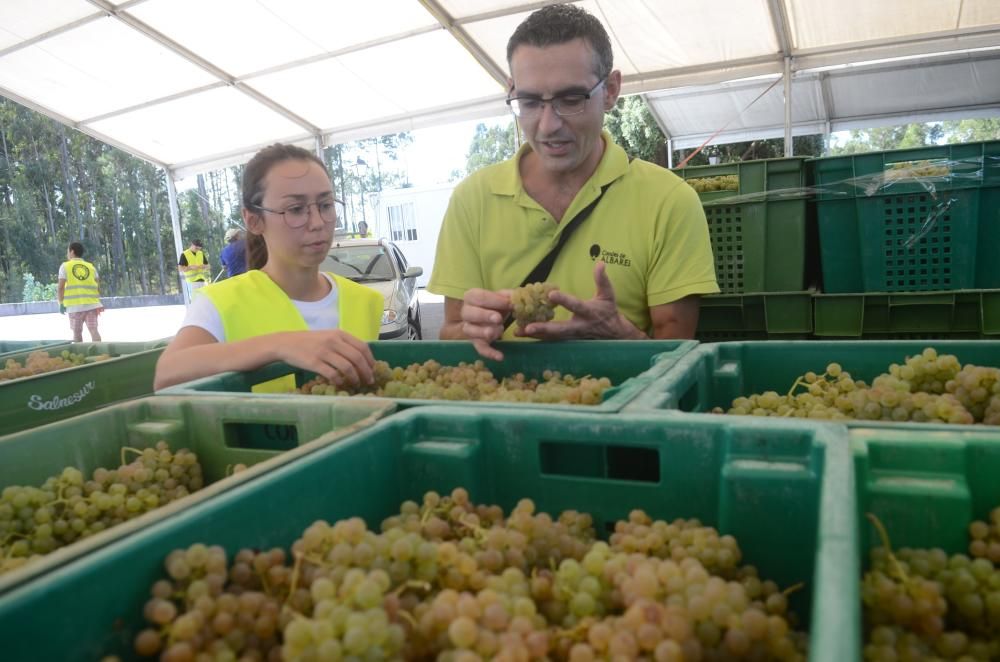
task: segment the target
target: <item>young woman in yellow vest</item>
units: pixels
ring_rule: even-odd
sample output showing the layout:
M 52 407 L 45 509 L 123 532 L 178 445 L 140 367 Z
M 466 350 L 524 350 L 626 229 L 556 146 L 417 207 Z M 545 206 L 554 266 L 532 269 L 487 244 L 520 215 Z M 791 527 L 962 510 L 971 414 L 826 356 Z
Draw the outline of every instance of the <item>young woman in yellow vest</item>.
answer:
M 179 332 L 158 360 L 154 384 L 157 389 L 225 371 L 248 371 L 279 360 L 312 372 L 339 384 L 372 383 L 374 359 L 365 341 L 377 339 L 385 301 L 379 292 L 336 275 L 318 270 L 331 246 L 336 219 L 334 192 L 323 163 L 311 152 L 295 146 L 276 144 L 259 151 L 245 167 L 242 186 L 243 217 L 247 231 L 247 273 L 198 289 Z M 293 390 L 294 380 L 289 376 L 256 391 Z
M 101 342 L 101 337 L 98 330 L 98 316 L 104 310 L 99 298 L 99 285 L 97 271 L 93 264 L 83 260 L 84 248 L 80 242 L 72 242 L 67 249 L 67 261 L 60 266 L 58 277 L 58 288 L 57 295 L 61 313 L 68 313 L 74 342 L 83 342 L 82 330 L 85 323 L 93 342 Z

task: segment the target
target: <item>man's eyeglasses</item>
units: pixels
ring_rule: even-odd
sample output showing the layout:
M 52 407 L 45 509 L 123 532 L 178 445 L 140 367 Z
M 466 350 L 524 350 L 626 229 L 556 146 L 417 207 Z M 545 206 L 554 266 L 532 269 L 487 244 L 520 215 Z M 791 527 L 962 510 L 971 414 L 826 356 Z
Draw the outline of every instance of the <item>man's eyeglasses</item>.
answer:
M 301 203 L 294 204 L 283 210 L 277 210 L 255 205 L 251 206 L 258 210 L 277 214 L 282 216 L 286 225 L 291 229 L 298 229 L 308 224 L 311 213 L 311 208 L 315 206 L 320 218 L 327 224 L 335 223 L 338 217 L 343 216 L 344 203 L 336 199 L 328 199 L 307 204 Z
M 608 79 L 604 78 L 599 81 L 586 93 L 572 93 L 558 95 L 548 99 L 535 96 L 526 96 L 507 98 L 506 102 L 516 116 L 520 118 L 533 118 L 541 114 L 542 110 L 546 104 L 550 104 L 557 115 L 563 117 L 578 115 L 584 112 L 587 102 L 595 92 Z

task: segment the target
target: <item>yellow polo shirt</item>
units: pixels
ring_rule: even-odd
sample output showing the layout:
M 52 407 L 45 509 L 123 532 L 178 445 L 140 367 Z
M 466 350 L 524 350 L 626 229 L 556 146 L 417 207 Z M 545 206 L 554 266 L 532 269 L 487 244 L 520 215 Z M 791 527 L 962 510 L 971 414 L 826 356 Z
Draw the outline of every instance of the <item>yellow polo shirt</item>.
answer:
M 547 281 L 558 285 L 561 290 L 582 299 L 592 299 L 596 289 L 592 273 L 597 259 L 604 260 L 620 311 L 641 330 L 651 332 L 649 308 L 695 294 L 719 293 L 706 219 L 697 193 L 672 172 L 642 160 L 629 161 L 624 150 L 604 132 L 605 152 L 596 170 L 575 197 L 562 220 L 568 221 L 597 197 L 603 185 L 614 182 L 588 218 L 584 220 L 561 250 Z M 513 159 L 478 170 L 455 188 L 441 228 L 429 291 L 460 300 L 469 288 L 496 290 L 517 287 L 554 245 L 565 223 L 558 222 L 524 190 L 517 162 L 531 148 L 526 142 Z M 560 307 L 556 312 L 556 321 L 570 318 L 570 312 Z M 504 337 L 513 337 L 513 324 Z

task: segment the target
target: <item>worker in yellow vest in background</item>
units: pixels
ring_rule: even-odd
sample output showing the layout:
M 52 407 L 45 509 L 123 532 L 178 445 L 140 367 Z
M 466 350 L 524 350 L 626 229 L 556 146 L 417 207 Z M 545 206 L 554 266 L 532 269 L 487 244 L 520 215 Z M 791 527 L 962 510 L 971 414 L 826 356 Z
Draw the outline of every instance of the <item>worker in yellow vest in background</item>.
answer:
M 189 295 L 193 298 L 194 291 L 208 284 L 211 279 L 210 269 L 207 258 L 204 252 L 201 240 L 193 239 L 188 249 L 182 252 L 178 262 L 178 269 L 184 277 L 186 285 L 189 290 Z
M 385 301 L 378 291 L 319 269 L 331 246 L 337 218 L 333 188 L 323 163 L 310 151 L 290 145 L 276 144 L 259 151 L 244 168 L 242 188 L 243 217 L 247 234 L 247 272 L 198 290 L 180 329 L 158 361 L 154 383 L 156 389 L 227 371 L 248 371 L 279 360 L 320 375 L 335 384 L 347 387 L 374 382 L 374 359 L 366 341 L 377 339 Z M 254 388 L 258 391 L 288 391 L 296 388 L 293 374 Z
M 104 310 L 99 298 L 99 284 L 97 271 L 93 264 L 82 259 L 85 249 L 80 242 L 72 242 L 67 249 L 67 261 L 60 266 L 58 277 L 58 287 L 57 296 L 61 313 L 68 313 L 74 342 L 83 342 L 82 332 L 85 323 L 93 342 L 101 342 L 101 337 L 98 331 L 98 316 Z

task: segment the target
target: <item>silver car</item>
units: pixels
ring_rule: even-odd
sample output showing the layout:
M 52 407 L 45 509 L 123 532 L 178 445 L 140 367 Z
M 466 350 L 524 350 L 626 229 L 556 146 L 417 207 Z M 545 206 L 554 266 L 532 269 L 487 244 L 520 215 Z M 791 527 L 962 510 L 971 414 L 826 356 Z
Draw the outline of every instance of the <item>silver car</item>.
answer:
M 422 335 L 416 280 L 424 273 L 420 266 L 409 266 L 401 250 L 391 241 L 384 239 L 344 239 L 335 237 L 327 257 L 321 265 L 321 270 L 334 273 L 377 290 L 383 295 L 385 301 L 379 336 L 380 340 L 395 339 L 420 340 Z

